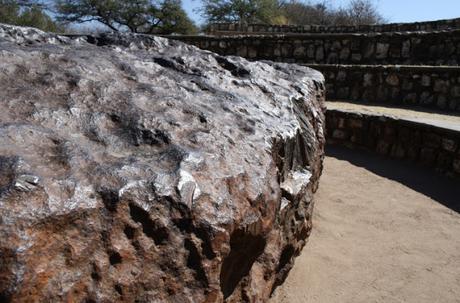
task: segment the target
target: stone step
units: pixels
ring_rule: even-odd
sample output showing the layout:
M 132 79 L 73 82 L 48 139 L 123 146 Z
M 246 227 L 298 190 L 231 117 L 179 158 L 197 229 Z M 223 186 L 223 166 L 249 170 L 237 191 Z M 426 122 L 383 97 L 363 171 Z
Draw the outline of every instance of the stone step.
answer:
M 454 116 L 396 108 L 390 108 L 342 102 L 327 102 L 326 123 L 327 143 L 331 145 L 341 145 L 350 148 L 362 149 L 374 152 L 384 156 L 411 161 L 433 169 L 438 172 L 454 178 L 460 178 L 460 116 Z
M 326 79 L 327 99 L 332 100 L 344 100 L 368 103 L 376 103 L 394 106 L 422 107 L 428 109 L 435 109 L 450 113 L 460 113 L 460 67 L 438 66 L 407 66 L 393 65 L 389 66 L 373 65 L 340 65 L 308 64 L 307 66 L 322 72 Z

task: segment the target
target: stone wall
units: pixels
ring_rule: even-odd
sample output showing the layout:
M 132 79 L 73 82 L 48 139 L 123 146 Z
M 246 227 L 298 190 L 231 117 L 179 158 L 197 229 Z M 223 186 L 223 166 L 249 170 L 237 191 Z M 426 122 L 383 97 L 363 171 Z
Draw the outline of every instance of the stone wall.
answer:
M 309 34 L 275 35 L 215 36 L 167 36 L 170 38 L 180 40 L 223 55 L 236 55 L 248 58 L 252 60 L 268 60 L 297 63 L 378 65 L 402 64 L 407 65 L 458 65 L 460 61 L 460 30 L 431 32 L 350 34 Z
M 327 127 L 327 144 L 335 144 L 372 151 L 382 155 L 400 159 L 405 159 L 433 169 L 448 176 L 460 178 L 460 132 L 426 124 L 377 115 L 362 114 L 338 110 L 328 110 L 326 115 Z
M 326 85 L 328 100 L 346 100 L 383 103 L 394 105 L 421 106 L 436 109 L 460 112 L 460 67 L 439 67 L 417 66 L 374 66 L 324 65 L 308 65 L 322 72 L 327 80 Z
M 207 33 L 219 35 L 243 34 L 249 34 L 253 33 L 257 34 L 268 33 L 347 33 L 370 32 L 389 32 L 412 31 L 435 31 L 456 29 L 460 29 L 460 18 L 455 19 L 439 20 L 434 21 L 409 23 L 393 23 L 377 25 L 342 26 L 301 25 L 280 25 L 258 24 L 219 23 L 211 24 Z

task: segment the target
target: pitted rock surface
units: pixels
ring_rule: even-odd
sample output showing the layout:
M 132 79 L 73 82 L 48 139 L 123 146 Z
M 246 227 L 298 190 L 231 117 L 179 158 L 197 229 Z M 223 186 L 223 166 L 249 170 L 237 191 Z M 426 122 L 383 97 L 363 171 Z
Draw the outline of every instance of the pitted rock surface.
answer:
M 322 74 L 305 67 L 280 63 L 260 62 L 252 63 L 237 57 L 223 57 L 179 42 L 157 37 L 107 34 L 96 37 L 65 37 L 44 33 L 34 29 L 0 25 L 0 301 L 31 302 L 259 302 L 266 301 L 274 288 L 282 282 L 310 232 L 313 197 L 321 173 L 323 153 L 324 86 Z

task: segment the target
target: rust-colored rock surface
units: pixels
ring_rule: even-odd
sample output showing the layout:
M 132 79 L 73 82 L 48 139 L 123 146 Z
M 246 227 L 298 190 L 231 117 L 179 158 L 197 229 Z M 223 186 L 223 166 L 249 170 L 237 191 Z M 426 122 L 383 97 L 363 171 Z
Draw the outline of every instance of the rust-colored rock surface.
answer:
M 309 234 L 311 227 L 312 196 L 317 187 L 322 165 L 324 139 L 323 132 L 323 76 L 308 68 L 286 64 L 263 62 L 252 63 L 238 57 L 224 57 L 178 42 L 150 36 L 106 35 L 95 37 L 62 37 L 44 33 L 34 29 L 0 25 L 0 302 L 264 302 L 284 278 Z

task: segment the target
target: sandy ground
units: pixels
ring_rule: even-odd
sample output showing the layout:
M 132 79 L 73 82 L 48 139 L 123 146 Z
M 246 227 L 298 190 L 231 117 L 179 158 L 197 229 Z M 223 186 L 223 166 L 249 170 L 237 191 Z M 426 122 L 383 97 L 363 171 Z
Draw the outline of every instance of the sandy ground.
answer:
M 437 111 L 430 111 L 425 108 L 418 110 L 404 108 L 379 106 L 375 105 L 336 101 L 328 101 L 326 103 L 328 109 L 337 109 L 356 112 L 370 113 L 371 114 L 385 115 L 403 119 L 435 125 L 441 127 L 448 128 L 456 130 L 460 130 L 460 113 L 450 114 L 444 113 Z
M 368 154 L 337 149 L 328 152 L 315 207 L 314 228 L 309 242 L 296 262 L 285 283 L 277 289 L 270 303 L 313 302 L 351 302 L 355 303 L 364 302 L 460 302 L 460 214 L 452 209 L 460 210 L 460 185 L 414 167 Z

